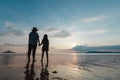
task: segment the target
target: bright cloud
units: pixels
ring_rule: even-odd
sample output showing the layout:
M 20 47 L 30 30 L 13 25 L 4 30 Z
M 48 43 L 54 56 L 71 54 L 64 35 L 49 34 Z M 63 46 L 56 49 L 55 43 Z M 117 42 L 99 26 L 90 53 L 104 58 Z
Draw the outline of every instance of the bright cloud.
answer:
M 87 23 L 99 21 L 103 20 L 107 18 L 107 16 L 94 16 L 96 17 L 91 17 L 83 19 L 84 22 L 89 22 Z
M 94 30 L 96 31 L 92 31 L 91 33 L 98 34 L 107 33 L 109 31 L 105 30 Z

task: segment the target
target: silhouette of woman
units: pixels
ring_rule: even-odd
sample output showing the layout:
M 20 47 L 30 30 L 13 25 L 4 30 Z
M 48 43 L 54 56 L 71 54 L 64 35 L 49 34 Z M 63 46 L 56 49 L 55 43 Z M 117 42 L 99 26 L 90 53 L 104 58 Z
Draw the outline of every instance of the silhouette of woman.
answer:
M 30 56 L 32 51 L 33 61 L 37 61 L 35 59 L 36 51 L 38 41 L 40 45 L 39 36 L 37 32 L 39 30 L 35 27 L 33 27 L 32 32 L 29 33 L 29 37 L 28 48 L 28 55 L 27 53 L 28 57 L 28 61 L 30 61 Z
M 44 45 L 42 47 L 42 53 L 41 62 L 43 60 L 44 52 L 46 52 L 46 57 L 48 62 L 48 56 L 49 46 L 49 42 L 47 34 L 45 34 L 40 45 Z

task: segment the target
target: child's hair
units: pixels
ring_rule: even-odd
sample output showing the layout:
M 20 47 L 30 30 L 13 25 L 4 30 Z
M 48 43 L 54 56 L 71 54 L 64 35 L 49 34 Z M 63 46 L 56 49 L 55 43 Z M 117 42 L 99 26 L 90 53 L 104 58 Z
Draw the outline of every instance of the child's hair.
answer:
M 48 40 L 48 38 L 47 34 L 44 34 L 44 38 L 42 39 L 47 40 Z

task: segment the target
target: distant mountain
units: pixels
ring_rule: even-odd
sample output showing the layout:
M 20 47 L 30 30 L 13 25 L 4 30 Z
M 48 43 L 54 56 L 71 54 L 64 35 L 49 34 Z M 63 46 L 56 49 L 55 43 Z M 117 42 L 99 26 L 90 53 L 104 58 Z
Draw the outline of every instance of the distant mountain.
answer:
M 108 46 L 85 46 L 79 45 L 72 48 L 72 50 L 74 50 L 78 52 L 89 52 L 91 51 L 96 52 L 94 51 L 101 52 L 120 52 L 120 45 L 116 45 Z
M 17 53 L 9 50 L 7 51 L 2 52 L 4 53 Z

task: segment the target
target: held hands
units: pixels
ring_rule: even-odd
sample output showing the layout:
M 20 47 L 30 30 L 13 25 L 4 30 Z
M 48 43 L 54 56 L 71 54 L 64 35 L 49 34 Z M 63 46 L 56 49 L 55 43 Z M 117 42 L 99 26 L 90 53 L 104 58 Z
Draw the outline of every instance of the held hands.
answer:
M 39 45 L 40 46 L 41 46 L 40 42 Z

